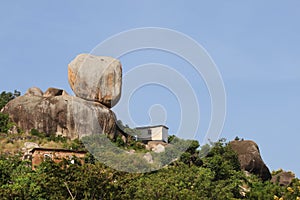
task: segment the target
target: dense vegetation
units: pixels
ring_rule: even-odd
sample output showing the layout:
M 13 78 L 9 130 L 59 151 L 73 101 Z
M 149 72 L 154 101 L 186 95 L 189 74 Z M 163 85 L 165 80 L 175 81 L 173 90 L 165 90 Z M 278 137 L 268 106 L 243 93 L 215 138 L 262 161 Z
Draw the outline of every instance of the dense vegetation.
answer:
M 79 161 L 72 165 L 66 160 L 57 164 L 48 159 L 33 171 L 31 167 L 30 161 L 22 161 L 18 156 L 0 156 L 0 199 L 274 199 L 283 197 L 283 199 L 296 199 L 300 194 L 300 182 L 296 178 L 291 185 L 287 187 L 280 186 L 269 182 L 262 182 L 260 179 L 253 175 L 247 177 L 239 168 L 239 164 L 235 154 L 226 143 L 220 141 L 213 147 L 208 155 L 201 159 L 201 165 L 190 162 L 186 163 L 184 160 L 180 159 L 165 167 L 157 171 L 146 173 L 128 173 L 115 170 L 95 160 L 91 154 L 86 156 L 86 163 L 82 166 Z M 199 150 L 193 150 L 199 154 Z
M 0 110 L 11 100 L 21 95 L 21 94 L 18 90 L 14 90 L 14 93 L 10 92 L 3 91 L 0 95 Z
M 2 133 L 1 137 L 0 176 L 0 199 L 208 199 L 260 199 L 264 200 L 273 199 L 300 199 L 300 180 L 295 178 L 289 186 L 279 186 L 268 181 L 264 182 L 254 175 L 247 175 L 240 170 L 240 166 L 236 155 L 225 140 L 221 140 L 217 143 L 200 147 L 198 141 L 181 139 L 174 136 L 169 137 L 170 146 L 166 147 L 165 152 L 157 154 L 147 151 L 144 145 L 130 137 L 125 144 L 120 136 L 114 140 L 114 145 L 104 147 L 102 142 L 107 138 L 94 136 L 85 138 L 81 141 L 70 141 L 65 138 L 46 135 L 34 129 L 27 135 L 20 131 L 16 134 L 8 134 L 7 130 L 11 127 L 8 117 L 2 115 L 0 127 Z M 16 152 L 12 154 L 3 151 L 6 144 L 22 146 L 17 142 L 25 140 L 32 141 L 45 146 L 50 144 L 59 147 L 81 150 L 85 148 L 94 154 L 87 153 L 84 166 L 79 161 L 72 164 L 67 159 L 57 164 L 50 160 L 46 160 L 34 170 L 32 170 L 30 161 L 21 159 L 21 152 Z M 133 173 L 123 172 L 110 167 L 112 157 L 117 162 L 122 163 L 123 167 L 135 170 L 140 167 L 144 169 L 159 169 L 145 173 Z M 124 151 L 134 150 L 142 155 L 148 152 L 153 156 L 154 162 L 148 164 L 142 156 L 132 156 Z M 127 132 L 135 132 L 135 130 L 125 126 Z M 158 164 L 164 164 L 160 170 Z M 101 162 L 96 159 L 101 157 Z M 183 148 L 185 152 L 181 154 Z
M 21 95 L 21 93 L 19 91 L 15 90 L 14 93 L 10 92 L 7 92 L 3 91 L 0 95 L 0 110 L 11 100 Z M 9 122 L 9 116 L 0 112 L 0 133 L 7 133 L 8 131 L 14 124 Z

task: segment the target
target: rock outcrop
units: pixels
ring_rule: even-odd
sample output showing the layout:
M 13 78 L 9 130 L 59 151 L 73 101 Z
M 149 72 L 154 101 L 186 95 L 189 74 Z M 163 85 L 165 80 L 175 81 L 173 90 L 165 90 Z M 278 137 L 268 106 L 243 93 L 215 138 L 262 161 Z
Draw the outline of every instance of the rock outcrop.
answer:
M 80 98 L 64 94 L 63 90 L 52 88 L 45 92 L 44 96 L 36 95 L 36 92 L 28 92 L 26 95 L 18 97 L 8 103 L 3 109 L 3 113 L 9 114 L 11 120 L 17 124 L 24 131 L 29 132 L 33 129 L 49 134 L 61 135 L 71 139 L 80 138 L 86 135 L 89 135 L 93 133 L 102 133 L 107 135 L 111 138 L 113 138 L 116 130 L 115 124 L 116 120 L 115 115 L 110 109 L 99 103 L 84 100 Z
M 143 157 L 148 163 L 152 164 L 154 161 L 153 162 L 153 158 L 151 154 L 152 153 L 147 152 Z
M 109 57 L 95 56 L 87 54 L 79 54 L 68 66 L 68 78 L 70 85 L 77 97 L 70 96 L 64 89 L 50 88 L 44 93 L 39 88 L 35 87 L 28 89 L 25 95 L 10 101 L 0 112 L 9 114 L 11 120 L 17 124 L 23 131 L 30 132 L 33 128 L 48 135 L 52 134 L 61 135 L 73 139 L 97 133 L 107 135 L 111 138 L 114 138 L 116 134 L 116 119 L 115 114 L 109 109 L 119 101 L 121 95 L 122 77 L 122 70 L 121 63 L 116 59 Z
M 122 78 L 122 70 L 121 63 L 117 60 L 111 57 L 97 56 L 86 54 L 79 54 L 68 66 L 68 77 L 69 83 L 72 89 L 76 96 L 90 101 L 96 101 L 110 108 L 114 106 L 119 100 L 121 95 Z
M 277 184 L 277 183 L 282 186 L 286 186 L 290 185 L 292 181 L 295 177 L 295 176 L 296 175 L 291 172 L 281 171 L 283 172 L 280 172 L 272 177 L 271 182 Z
M 165 150 L 165 146 L 166 146 L 169 144 L 164 142 L 158 141 L 149 141 L 146 146 L 147 151 L 148 150 L 155 151 L 163 151 Z
M 229 143 L 229 144 L 233 150 L 237 153 L 238 157 L 242 170 L 244 170 L 257 175 L 263 180 L 265 181 L 271 179 L 271 175 L 269 170 L 268 168 L 263 161 L 260 154 L 258 146 L 255 142 L 249 140 L 241 141 L 236 140 Z
M 43 97 L 51 97 L 63 95 L 68 95 L 68 94 L 65 90 L 61 89 L 53 88 L 48 88 L 47 90 L 43 95 Z
M 33 88 L 29 88 L 25 94 L 26 95 L 39 96 L 43 96 L 43 93 L 41 89 L 36 87 L 31 87 Z
M 165 147 L 163 145 L 159 144 L 157 146 L 152 149 L 152 151 L 154 151 L 156 153 L 161 153 L 165 151 Z

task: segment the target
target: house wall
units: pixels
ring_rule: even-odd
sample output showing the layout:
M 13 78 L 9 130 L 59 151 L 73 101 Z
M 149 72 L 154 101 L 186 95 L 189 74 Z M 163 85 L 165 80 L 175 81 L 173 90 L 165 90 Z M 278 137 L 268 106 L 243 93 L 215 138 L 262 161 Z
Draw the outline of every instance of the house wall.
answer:
M 141 135 L 139 138 L 139 139 L 144 140 L 161 141 L 168 142 L 168 129 L 162 126 L 157 126 L 159 127 L 153 127 L 149 128 L 137 129 L 140 131 Z M 151 129 L 151 135 L 149 135 L 148 130 Z
M 163 141 L 167 143 L 168 141 L 168 129 L 164 128 L 166 127 L 160 126 L 162 127 L 157 127 L 151 128 L 152 134 L 151 140 L 152 139 L 154 141 Z
M 46 156 L 50 157 L 55 163 L 57 163 L 61 162 L 64 158 L 66 159 L 70 159 L 75 156 L 81 160 L 81 161 L 83 165 L 84 161 L 85 153 L 81 152 L 68 152 L 60 151 L 42 150 L 35 150 L 32 155 L 32 168 L 35 169 L 35 167 L 43 162 Z
M 162 127 L 153 127 L 155 128 L 151 128 L 152 133 L 151 138 L 153 141 L 159 141 L 163 140 Z
M 168 135 L 169 137 L 168 133 L 168 129 L 167 129 L 164 127 L 162 127 L 162 140 L 167 143 L 168 143 Z
M 148 128 L 143 129 L 145 128 L 141 129 L 138 129 L 138 131 L 139 131 L 141 135 L 140 135 L 137 137 L 141 140 L 151 140 L 151 135 L 148 134 Z

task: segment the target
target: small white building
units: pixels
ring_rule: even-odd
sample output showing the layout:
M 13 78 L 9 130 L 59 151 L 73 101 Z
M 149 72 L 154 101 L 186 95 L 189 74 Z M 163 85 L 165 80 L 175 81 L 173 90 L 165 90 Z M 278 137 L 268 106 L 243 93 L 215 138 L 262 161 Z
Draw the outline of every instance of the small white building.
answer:
M 156 126 L 138 127 L 135 128 L 139 131 L 140 134 L 137 137 L 137 139 L 143 141 L 143 142 L 154 141 L 159 141 L 163 142 L 168 143 L 168 130 L 169 128 L 163 125 L 156 125 Z

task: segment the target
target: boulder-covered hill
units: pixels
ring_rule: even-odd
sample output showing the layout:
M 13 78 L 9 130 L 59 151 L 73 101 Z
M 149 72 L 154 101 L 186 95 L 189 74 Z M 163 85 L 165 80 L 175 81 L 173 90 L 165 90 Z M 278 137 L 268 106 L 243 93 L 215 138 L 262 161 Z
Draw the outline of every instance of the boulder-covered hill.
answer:
M 25 95 L 15 98 L 5 105 L 1 112 L 9 115 L 11 121 L 27 133 L 34 129 L 47 134 L 61 135 L 73 139 L 80 138 L 87 135 L 98 133 L 108 135 L 111 139 L 117 135 L 116 122 L 116 116 L 110 108 L 114 106 L 119 100 L 121 95 L 122 79 L 122 67 L 120 62 L 116 59 L 104 56 L 96 56 L 88 54 L 79 54 L 68 66 L 68 78 L 70 86 L 75 94 L 75 96 L 70 96 L 64 89 L 50 88 L 43 93 L 38 87 L 29 88 Z
M 122 78 L 122 67 L 120 62 L 114 58 L 81 54 L 76 57 L 68 66 L 68 79 L 75 96 L 68 95 L 64 89 L 50 88 L 44 92 L 37 87 L 29 88 L 23 96 L 15 96 L 7 98 L 7 104 L 1 110 L 0 117 L 2 117 L 0 123 L 0 128 L 5 125 L 12 123 L 4 128 L 6 136 L 14 135 L 18 138 L 7 143 L 16 143 L 19 139 L 28 144 L 33 138 L 29 135 L 34 131 L 44 133 L 48 136 L 63 136 L 72 140 L 81 138 L 84 136 L 96 133 L 106 135 L 110 138 L 114 138 L 121 133 L 117 131 L 116 117 L 111 109 L 119 100 L 121 96 Z M 174 163 L 176 174 L 171 174 L 177 178 L 173 180 L 185 178 L 185 176 L 180 176 L 180 169 L 175 166 L 185 164 L 184 168 L 190 168 L 199 172 L 199 174 L 192 174 L 195 179 L 183 180 L 175 185 L 176 189 L 173 197 L 179 198 L 176 193 L 180 191 L 188 191 L 190 196 L 197 193 L 192 189 L 198 187 L 196 186 L 204 181 L 197 182 L 197 177 L 201 180 L 210 180 L 197 189 L 210 185 L 208 189 L 202 191 L 211 198 L 213 196 L 205 192 L 209 190 L 217 194 L 225 187 L 228 192 L 221 195 L 230 195 L 227 197 L 247 197 L 248 194 L 252 199 L 257 199 L 257 194 L 249 192 L 249 187 L 258 191 L 261 189 L 269 190 L 271 188 L 274 193 L 274 200 L 279 196 L 287 195 L 283 192 L 282 187 L 286 186 L 289 192 L 295 196 L 297 191 L 291 187 L 297 188 L 293 173 L 281 171 L 272 175 L 261 157 L 258 145 L 253 141 L 245 140 L 236 140 L 228 143 L 228 147 L 236 154 L 222 155 L 231 152 L 226 147 L 221 147 L 227 150 L 219 152 L 211 157 L 206 157 L 199 161 L 199 151 L 195 151 L 191 156 L 188 151 Z M 256 183 L 260 186 L 250 184 L 253 184 L 245 176 L 250 176 L 257 175 L 262 182 Z M 18 133 L 20 129 L 25 132 L 26 137 L 19 138 Z M 160 152 L 166 155 L 171 152 L 168 147 L 164 152 Z M 170 180 L 168 176 L 165 176 L 162 182 Z M 146 179 L 141 178 L 140 182 L 147 185 L 147 182 L 143 183 Z M 188 185 L 187 188 L 183 188 L 182 183 Z M 9 119 L 9 123 L 8 122 L 4 115 L 8 115 Z M 167 194 L 167 191 L 162 191 L 162 195 Z M 263 195 L 270 196 L 267 191 Z M 151 194 L 147 189 L 146 195 Z M 122 189 L 123 185 L 117 186 Z M 267 185 L 272 182 L 274 185 Z M 235 184 L 236 180 L 240 184 Z M 133 189 L 137 186 L 133 184 Z M 130 194 L 135 191 L 130 190 Z M 239 165 L 235 165 L 238 161 Z M 219 199 L 215 197 L 211 199 Z M 5 169 L 0 167 L 0 170 Z M 17 126 L 10 126 L 14 124 Z M 243 172 L 241 176 L 241 169 Z M 13 183 L 14 181 L 8 180 Z
M 16 98 L 12 100 L 3 108 L 2 112 L 9 115 L 11 121 L 17 124 L 17 126 L 26 132 L 30 132 L 33 128 L 48 135 L 53 134 L 59 135 L 73 139 L 80 138 L 89 133 L 94 133 L 95 131 L 99 133 L 104 133 L 114 138 L 115 130 L 115 124 L 116 120 L 115 115 L 110 109 L 98 102 L 87 101 L 78 97 L 71 96 L 62 90 L 53 88 L 49 88 L 44 94 L 37 88 L 30 88 L 25 95 Z M 48 92 L 50 91 L 57 91 L 55 92 Z

